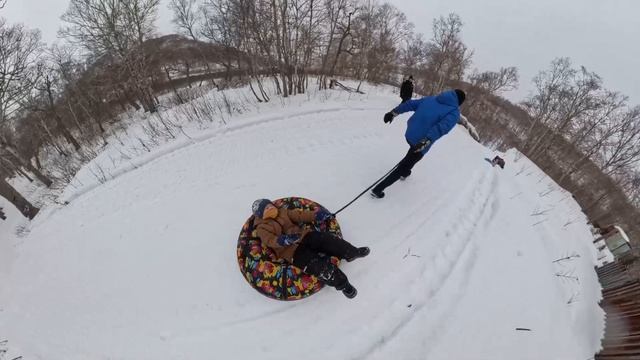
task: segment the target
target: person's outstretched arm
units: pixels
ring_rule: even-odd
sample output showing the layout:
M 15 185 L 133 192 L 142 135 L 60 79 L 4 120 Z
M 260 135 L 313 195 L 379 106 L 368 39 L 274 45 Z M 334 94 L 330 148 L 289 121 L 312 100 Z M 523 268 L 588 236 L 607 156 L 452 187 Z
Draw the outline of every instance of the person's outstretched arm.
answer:
M 467 129 L 471 137 L 475 140 L 479 142 L 480 142 L 480 139 L 476 129 L 475 128 L 471 123 L 465 116 L 461 114 L 458 123 Z
M 411 111 L 416 111 L 421 102 L 424 98 L 421 99 L 409 100 L 401 104 L 395 108 L 391 111 L 385 114 L 384 119 L 384 123 L 391 123 L 396 116 L 403 113 Z
M 401 104 L 392 110 L 392 112 L 396 114 L 396 115 L 411 111 L 416 111 L 418 107 L 422 100 L 423 99 L 413 99 L 405 102 Z
M 302 210 L 298 209 L 299 210 L 288 210 L 288 215 L 291 220 L 299 224 L 306 223 L 310 223 L 321 222 L 327 220 L 332 217 L 332 214 L 319 208 L 317 211 L 306 210 Z

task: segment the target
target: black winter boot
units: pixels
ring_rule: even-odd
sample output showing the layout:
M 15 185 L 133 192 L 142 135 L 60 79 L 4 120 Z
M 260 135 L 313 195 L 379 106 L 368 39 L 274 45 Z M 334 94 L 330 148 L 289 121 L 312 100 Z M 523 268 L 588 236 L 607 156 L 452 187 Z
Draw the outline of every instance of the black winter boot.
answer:
M 381 199 L 385 197 L 385 193 L 382 191 L 376 191 L 376 189 L 373 189 L 371 193 L 371 196 L 378 199 Z
M 344 289 L 342 289 L 343 294 L 347 297 L 347 298 L 352 299 L 357 295 L 357 290 L 354 286 L 349 283 L 348 282 Z
M 346 275 L 336 266 L 325 259 L 313 258 L 308 265 L 304 267 L 304 272 L 315 276 L 326 285 L 334 287 L 337 291 L 342 291 L 347 298 L 352 298 L 356 296 L 357 290 L 350 284 Z
M 369 247 L 359 247 L 352 256 L 351 256 L 344 259 L 348 261 L 346 262 L 351 262 L 355 260 L 356 259 L 365 257 L 369 255 L 370 251 Z

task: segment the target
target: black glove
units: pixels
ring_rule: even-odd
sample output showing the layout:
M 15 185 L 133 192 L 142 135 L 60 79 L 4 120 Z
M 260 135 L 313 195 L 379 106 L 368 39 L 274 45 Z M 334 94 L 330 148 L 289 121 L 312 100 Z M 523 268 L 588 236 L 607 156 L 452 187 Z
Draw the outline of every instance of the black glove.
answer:
M 393 112 L 389 112 L 384 115 L 384 122 L 386 123 L 390 123 L 392 122 L 394 118 L 397 114 Z
M 412 147 L 412 151 L 415 153 L 417 153 L 421 152 L 425 149 L 429 147 L 432 143 L 430 139 L 424 139 L 417 144 Z

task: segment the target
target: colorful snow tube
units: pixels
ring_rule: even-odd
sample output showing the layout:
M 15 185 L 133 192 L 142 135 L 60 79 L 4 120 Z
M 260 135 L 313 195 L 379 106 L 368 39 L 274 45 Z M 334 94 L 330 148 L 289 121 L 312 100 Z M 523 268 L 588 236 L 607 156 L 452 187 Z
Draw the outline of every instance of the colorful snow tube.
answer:
M 312 295 L 322 289 L 323 285 L 316 277 L 303 273 L 301 269 L 294 266 L 283 259 L 277 258 L 273 250 L 263 245 L 260 239 L 255 235 L 253 227 L 253 215 L 245 223 L 240 233 L 237 245 L 237 258 L 241 273 L 252 287 L 265 296 L 278 300 L 290 301 L 302 299 Z M 276 206 L 291 209 L 315 210 L 319 208 L 326 209 L 316 202 L 303 198 L 291 197 L 272 201 Z M 305 225 L 316 230 L 332 232 L 338 236 L 342 236 L 337 219 L 333 218 L 325 222 Z M 338 265 L 339 259 L 331 256 L 332 263 Z

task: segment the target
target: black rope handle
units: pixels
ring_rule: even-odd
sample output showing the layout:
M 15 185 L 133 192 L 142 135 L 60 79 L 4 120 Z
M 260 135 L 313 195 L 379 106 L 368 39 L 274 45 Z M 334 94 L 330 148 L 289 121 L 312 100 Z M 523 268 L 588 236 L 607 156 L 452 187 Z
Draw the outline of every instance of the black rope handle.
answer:
M 347 208 L 351 205 L 361 197 L 368 191 L 380 182 L 389 175 L 395 170 L 397 169 L 400 164 L 401 163 L 398 163 L 389 171 L 383 176 L 367 188 L 356 197 L 344 206 L 334 213 L 331 215 L 334 216 L 334 217 L 341 212 Z

